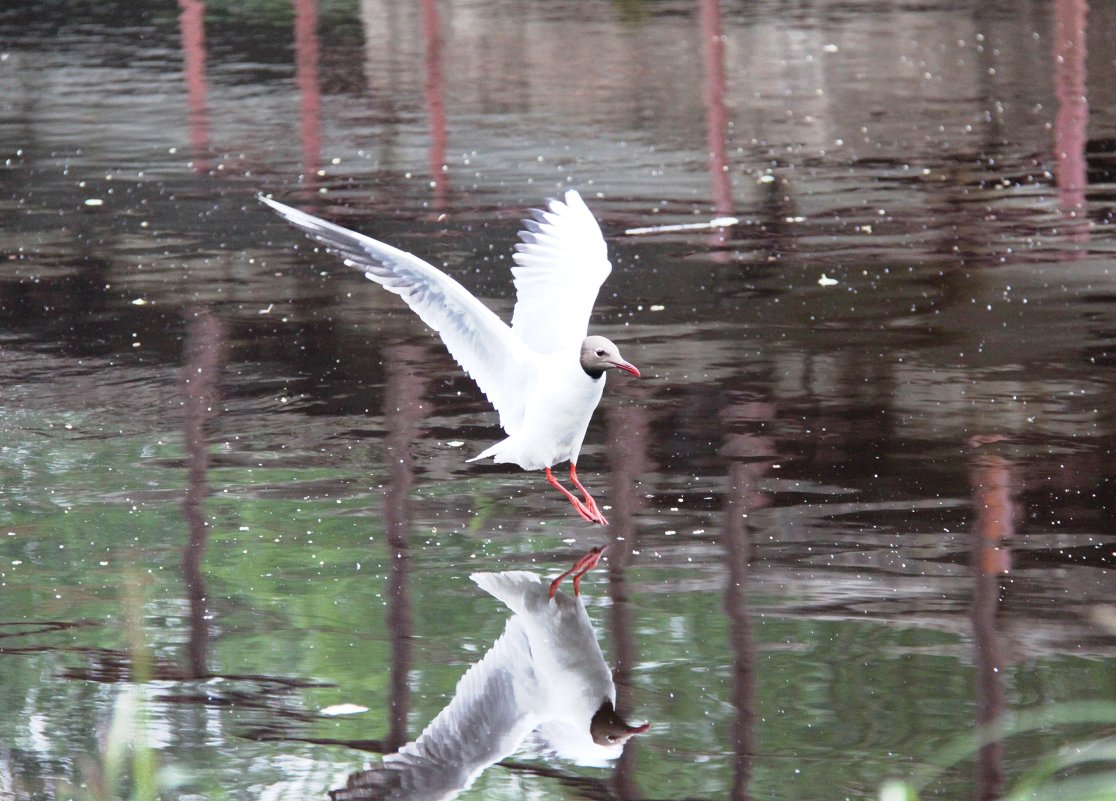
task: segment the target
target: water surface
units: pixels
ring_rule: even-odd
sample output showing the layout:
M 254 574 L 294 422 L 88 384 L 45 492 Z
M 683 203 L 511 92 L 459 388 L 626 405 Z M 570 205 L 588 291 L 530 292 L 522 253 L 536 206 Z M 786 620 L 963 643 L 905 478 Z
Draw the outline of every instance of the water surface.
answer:
M 1113 573 L 1114 205 L 1113 9 L 1084 3 L 651 3 L 376 2 L 47 4 L 18 0 L 0 12 L 0 699 L 0 789 L 16 799 L 70 798 L 64 784 L 89 782 L 120 697 L 138 685 L 157 762 L 182 780 L 166 797 L 320 799 L 379 754 L 417 736 L 504 627 L 507 611 L 467 580 L 473 570 L 529 569 L 553 576 L 593 545 L 610 543 L 606 561 L 583 585 L 627 717 L 653 723 L 609 769 L 527 754 L 484 772 L 463 798 L 831 798 L 872 796 L 886 778 L 910 776 L 975 723 L 1060 702 L 1112 698 L 1114 641 L 1094 613 L 1116 596 Z M 309 244 L 253 199 L 261 191 L 412 251 L 445 268 L 506 317 L 515 301 L 507 269 L 520 218 L 564 188 L 579 188 L 603 226 L 613 264 L 591 327 L 616 341 L 645 378 L 612 377 L 578 466 L 612 522 L 606 530 L 582 524 L 539 475 L 464 462 L 501 436 L 482 396 L 400 301 Z M 1069 735 L 1053 728 L 983 752 L 931 785 L 932 797 L 995 796 Z M 631 229 L 699 223 L 731 215 L 732 227 L 627 235 Z M 138 641 L 150 675 L 130 686 Z M 322 715 L 341 703 L 367 708 L 362 714 Z

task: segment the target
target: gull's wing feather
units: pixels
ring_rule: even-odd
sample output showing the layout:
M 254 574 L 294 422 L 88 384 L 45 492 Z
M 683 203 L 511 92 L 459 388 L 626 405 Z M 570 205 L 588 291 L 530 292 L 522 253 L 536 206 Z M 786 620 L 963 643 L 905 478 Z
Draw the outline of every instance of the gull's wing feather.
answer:
M 605 243 L 596 220 L 577 192 L 570 190 L 565 193 L 564 200 L 551 200 L 546 210 L 534 210 L 532 219 L 525 220 L 513 258 L 516 264 L 512 269 L 517 295 L 511 329 L 531 348 L 541 353 L 569 350 L 576 354 L 587 333 L 589 318 L 600 287 L 611 271 Z
M 416 256 L 261 195 L 258 199 L 287 221 L 344 258 L 345 263 L 362 271 L 366 277 L 401 297 L 428 326 L 438 333 L 454 359 L 475 381 L 499 413 L 501 426 L 511 435 L 523 417 L 526 395 L 522 388 L 533 378 L 533 354 L 506 323 L 454 279 Z
M 541 691 L 534 674 L 529 643 L 521 622 L 514 617 L 509 620 L 504 632 L 482 659 L 471 667 L 460 680 L 450 701 L 414 741 L 405 745 L 396 753 L 385 756 L 380 765 L 350 776 L 347 788 L 330 793 L 334 801 L 426 801 L 452 798 L 471 785 L 485 768 L 515 752 L 540 719 L 528 706 Z

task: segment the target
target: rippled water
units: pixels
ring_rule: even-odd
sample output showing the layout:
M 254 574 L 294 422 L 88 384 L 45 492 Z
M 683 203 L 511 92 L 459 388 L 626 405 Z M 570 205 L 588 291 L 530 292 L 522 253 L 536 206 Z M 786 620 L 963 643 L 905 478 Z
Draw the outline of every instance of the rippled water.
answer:
M 873 796 L 886 778 L 912 776 L 975 723 L 1060 702 L 1112 698 L 1114 634 L 1096 621 L 1115 597 L 1113 507 L 1116 110 L 1110 59 L 1116 12 L 1101 3 L 943 3 L 423 2 L 47 4 L 14 0 L 0 14 L 0 796 L 69 799 L 67 783 L 93 785 L 121 699 L 138 686 L 150 745 L 175 798 L 323 798 L 356 771 L 417 735 L 450 699 L 457 681 L 503 631 L 508 612 L 467 580 L 475 570 L 527 569 L 552 577 L 592 546 L 609 542 L 605 563 L 582 586 L 627 718 L 652 722 L 607 769 L 525 752 L 483 773 L 463 798 L 832 798 Z M 514 299 L 507 267 L 520 218 L 566 186 L 579 189 L 602 224 L 615 268 L 598 301 L 592 328 L 616 341 L 645 377 L 611 379 L 578 466 L 613 525 L 583 525 L 539 475 L 464 462 L 501 436 L 483 398 L 403 304 L 312 245 L 254 201 L 260 191 L 413 251 L 446 269 L 507 317 Z M 1052 728 L 986 750 L 933 782 L 926 795 L 993 797 L 1069 736 Z M 731 216 L 730 227 L 625 233 Z

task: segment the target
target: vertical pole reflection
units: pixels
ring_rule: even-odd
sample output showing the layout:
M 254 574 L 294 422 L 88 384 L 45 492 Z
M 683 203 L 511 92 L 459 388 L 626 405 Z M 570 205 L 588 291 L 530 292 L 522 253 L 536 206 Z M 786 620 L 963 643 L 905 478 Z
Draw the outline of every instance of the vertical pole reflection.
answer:
M 719 0 L 700 0 L 700 19 L 704 72 L 703 96 L 706 114 L 706 128 L 709 172 L 711 176 L 714 205 L 718 216 L 728 216 L 734 212 L 733 193 L 726 139 L 728 116 L 725 100 L 727 88 L 724 60 L 724 47 Z M 723 244 L 726 238 L 725 229 L 717 229 L 714 235 L 714 245 Z
M 706 127 L 709 170 L 711 174 L 714 202 L 718 214 L 730 214 L 733 209 L 732 188 L 726 144 L 727 114 L 725 100 L 727 85 L 724 62 L 724 41 L 719 0 L 699 0 L 704 72 L 703 96 L 706 113 Z
M 1086 56 L 1087 0 L 1055 0 L 1054 81 L 1058 107 L 1054 125 L 1054 142 L 1056 161 L 1055 175 L 1063 210 L 1072 216 L 1079 218 L 1082 224 L 1075 228 L 1075 239 L 1088 239 L 1087 228 L 1084 224 L 1087 178 L 1086 146 L 1087 142 L 1088 102 L 1086 83 Z
M 430 143 L 428 166 L 434 191 L 434 209 L 444 208 L 448 189 L 448 174 L 446 168 L 446 122 L 443 92 L 442 43 L 436 0 L 422 0 L 422 31 L 426 48 L 425 53 L 426 78 L 424 84 L 424 95 L 430 126 Z
M 188 540 L 182 556 L 181 567 L 189 604 L 190 633 L 187 647 L 190 677 L 197 678 L 207 675 L 208 622 L 207 591 L 201 567 L 205 549 L 208 529 L 202 505 L 207 494 L 208 448 L 206 432 L 207 423 L 215 416 L 218 399 L 218 385 L 224 336 L 220 320 L 206 309 L 196 313 L 189 325 L 186 343 L 185 364 L 182 371 L 182 388 L 184 407 L 183 434 L 188 473 L 183 510 L 188 529 Z
M 208 169 L 206 155 L 209 150 L 209 122 L 207 106 L 206 61 L 206 49 L 204 24 L 205 4 L 200 0 L 179 0 L 180 13 L 179 22 L 183 60 L 183 69 L 187 95 L 187 125 L 195 171 L 203 172 Z
M 755 494 L 754 483 L 756 479 L 754 465 L 734 462 L 729 468 L 728 494 L 725 507 L 724 537 L 728 570 L 728 582 L 725 593 L 724 603 L 729 622 L 729 642 L 733 663 L 731 698 L 736 714 L 732 727 L 734 762 L 732 787 L 729 797 L 732 801 L 746 801 L 750 798 L 748 790 L 755 752 L 754 728 L 755 724 L 754 698 L 755 694 L 754 636 L 748 612 L 746 590 L 749 573 L 752 545 L 749 527 L 746 520 L 750 506 L 746 498 Z
M 641 505 L 641 498 L 638 488 L 638 477 L 648 470 L 647 448 L 648 414 L 645 408 L 627 406 L 610 408 L 607 418 L 608 424 L 611 509 L 609 530 L 611 537 L 607 553 L 608 559 L 609 594 L 611 601 L 609 612 L 615 667 L 613 676 L 616 689 L 616 709 L 626 712 L 633 706 L 632 672 L 638 659 L 633 633 L 631 609 L 626 574 L 636 542 L 635 518 Z M 639 798 L 636 780 L 635 749 L 630 741 L 618 760 L 614 774 L 615 792 L 618 798 L 633 799 Z
M 391 643 L 389 733 L 384 745 L 386 754 L 395 751 L 408 741 L 407 724 L 409 709 L 409 689 L 408 678 L 412 662 L 412 643 L 413 625 L 408 583 L 411 566 L 411 557 L 408 538 L 412 517 L 410 502 L 414 468 L 411 446 L 420 431 L 419 424 L 425 413 L 421 402 L 426 387 L 419 367 L 430 358 L 427 350 L 419 345 L 394 344 L 387 347 L 384 354 L 386 367 L 385 420 L 387 431 L 385 445 L 390 461 L 388 484 L 384 499 L 384 518 L 390 558 L 388 578 L 386 622 Z
M 1006 543 L 1012 534 L 1014 510 L 1011 495 L 1011 462 L 997 455 L 983 455 L 973 459 L 969 467 L 975 517 L 972 541 L 972 563 L 974 590 L 971 614 L 976 675 L 977 723 L 981 728 L 994 725 L 1002 716 L 1005 704 L 1002 682 L 1002 658 L 998 644 L 996 618 L 1000 600 L 999 576 L 1010 570 L 1010 552 Z M 1003 785 L 1003 744 L 998 740 L 981 747 L 976 760 L 976 799 L 990 801 L 1000 797 Z
M 295 20 L 294 26 L 296 82 L 300 95 L 300 136 L 303 178 L 306 183 L 316 183 L 321 162 L 321 97 L 318 72 L 320 47 L 317 29 L 318 21 L 318 9 L 317 0 L 294 0 Z
M 726 407 L 721 415 L 728 433 L 721 453 L 730 460 L 726 490 L 722 539 L 726 554 L 728 576 L 724 604 L 729 623 L 729 644 L 733 659 L 731 699 L 737 714 L 732 726 L 734 759 L 733 782 L 729 798 L 733 801 L 747 801 L 750 797 L 748 788 L 755 756 L 755 691 L 754 636 L 747 601 L 747 589 L 752 551 L 751 529 L 748 519 L 751 512 L 765 506 L 767 502 L 759 488 L 759 481 L 770 466 L 775 446 L 769 437 L 735 432 L 744 424 L 767 421 L 774 418 L 774 409 L 769 403 L 740 401 Z

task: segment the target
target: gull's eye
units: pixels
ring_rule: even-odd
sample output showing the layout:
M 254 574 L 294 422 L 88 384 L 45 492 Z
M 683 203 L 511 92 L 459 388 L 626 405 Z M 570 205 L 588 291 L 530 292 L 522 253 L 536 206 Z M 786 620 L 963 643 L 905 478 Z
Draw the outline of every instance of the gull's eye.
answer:
M 598 357 L 604 357 L 605 355 L 605 350 L 601 349 L 597 349 L 594 354 Z

